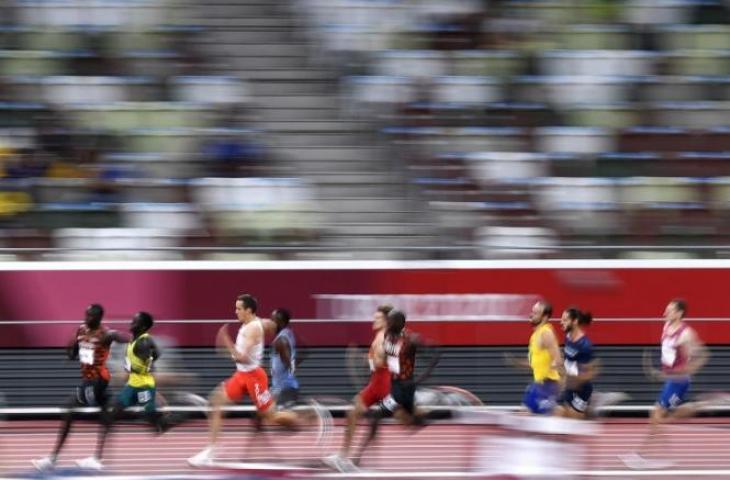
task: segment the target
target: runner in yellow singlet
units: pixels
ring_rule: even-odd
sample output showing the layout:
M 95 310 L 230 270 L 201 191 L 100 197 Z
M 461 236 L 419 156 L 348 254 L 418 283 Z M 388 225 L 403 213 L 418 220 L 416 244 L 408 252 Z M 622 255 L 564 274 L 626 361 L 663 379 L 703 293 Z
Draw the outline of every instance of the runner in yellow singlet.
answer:
M 561 379 L 564 368 L 558 341 L 552 326 L 549 322 L 552 312 L 552 306 L 544 300 L 538 302 L 533 306 L 529 319 L 533 327 L 533 332 L 529 340 L 528 355 L 527 361 L 511 361 L 515 366 L 531 368 L 533 376 L 533 381 L 527 388 L 523 397 L 523 404 L 531 413 L 545 415 L 551 414 L 556 405 L 561 386 Z

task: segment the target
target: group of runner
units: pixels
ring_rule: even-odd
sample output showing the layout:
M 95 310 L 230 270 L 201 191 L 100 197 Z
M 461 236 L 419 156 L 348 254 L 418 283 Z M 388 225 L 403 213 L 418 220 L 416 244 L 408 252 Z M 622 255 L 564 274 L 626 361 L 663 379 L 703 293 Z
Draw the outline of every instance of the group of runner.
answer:
M 594 352 L 593 346 L 584 329 L 592 320 L 591 314 L 572 307 L 563 311 L 560 322 L 565 338 L 563 352 L 560 351 L 558 338 L 549 322 L 552 315 L 552 306 L 546 301 L 539 301 L 533 306 L 530 316 L 533 332 L 529 340 L 528 357 L 525 361 L 509 358 L 511 364 L 531 369 L 534 381 L 527 387 L 522 403 L 532 414 L 551 415 L 581 419 L 593 416 L 602 404 L 611 403 L 619 399 L 608 394 L 597 400 L 593 392 L 593 381 L 599 370 L 599 364 Z M 647 458 L 647 454 L 659 438 L 659 426 L 675 419 L 692 417 L 702 405 L 702 402 L 687 402 L 691 379 L 707 362 L 708 351 L 694 330 L 684 320 L 687 310 L 686 300 L 677 298 L 668 302 L 663 315 L 665 321 L 661 337 L 661 369 L 654 368 L 650 355 L 644 355 L 644 371 L 651 379 L 663 381 L 662 389 L 651 412 L 649 433 L 637 451 L 621 457 L 628 467 L 636 469 L 662 468 L 670 464 L 666 459 Z
M 69 400 L 55 447 L 49 456 L 32 461 L 37 469 L 46 470 L 53 468 L 71 429 L 77 407 L 100 407 L 101 427 L 95 455 L 77 462 L 83 468 L 101 470 L 105 442 L 114 425 L 128 407 L 139 406 L 144 417 L 157 433 L 163 433 L 184 420 L 157 410 L 155 378 L 151 369 L 161 352 L 149 332 L 155 322 L 147 311 L 135 314 L 129 328 L 131 337 L 102 326 L 104 309 L 96 303 L 87 308 L 84 323 L 77 330 L 69 346 L 68 356 L 80 362 L 82 381 Z M 250 398 L 257 410 L 256 425 L 272 424 L 294 429 L 315 421 L 310 412 L 290 408 L 298 401 L 299 384 L 296 377 L 297 357 L 296 340 L 289 324 L 292 315 L 282 307 L 273 311 L 270 319 L 258 318 L 258 301 L 248 293 L 236 297 L 235 314 L 241 324 L 234 342 L 225 324 L 217 333 L 216 346 L 224 351 L 235 364 L 236 372 L 210 394 L 209 445 L 187 461 L 194 466 L 207 466 L 215 462 L 225 406 Z M 432 352 L 429 363 L 420 376 L 415 376 L 416 356 L 428 349 L 419 336 L 406 327 L 406 313 L 384 304 L 374 311 L 373 326 L 374 336 L 367 355 L 371 373 L 368 384 L 355 396 L 347 418 L 343 443 L 338 453 L 323 459 L 324 463 L 340 471 L 355 470 L 364 450 L 377 435 L 379 423 L 392 415 L 405 425 L 420 426 L 429 418 L 448 418 L 452 412 L 425 412 L 415 406 L 416 386 L 429 376 L 438 361 L 438 354 Z M 599 366 L 585 328 L 593 320 L 591 314 L 572 307 L 563 311 L 560 322 L 565 338 L 563 350 L 550 322 L 553 307 L 546 301 L 539 301 L 532 308 L 529 319 L 533 327 L 526 361 L 508 357 L 511 364 L 531 369 L 533 378 L 523 397 L 523 404 L 532 414 L 553 415 L 581 419 L 591 416 L 598 409 L 592 383 Z M 662 339 L 661 370 L 654 369 L 648 361 L 645 367 L 648 374 L 666 381 L 651 415 L 651 430 L 641 450 L 623 459 L 631 468 L 650 468 L 649 461 L 642 452 L 654 442 L 658 426 L 674 418 L 692 416 L 698 404 L 685 403 L 691 378 L 707 361 L 707 351 L 693 329 L 683 321 L 687 308 L 685 300 L 673 299 L 666 307 Z M 106 365 L 112 342 L 127 343 L 125 362 L 128 378 L 125 386 L 113 401 L 108 398 L 110 375 Z M 355 456 L 351 453 L 354 434 L 358 420 L 368 417 L 369 431 Z M 271 390 L 262 363 L 266 335 L 274 335 L 271 351 Z M 314 404 L 315 414 L 321 408 Z

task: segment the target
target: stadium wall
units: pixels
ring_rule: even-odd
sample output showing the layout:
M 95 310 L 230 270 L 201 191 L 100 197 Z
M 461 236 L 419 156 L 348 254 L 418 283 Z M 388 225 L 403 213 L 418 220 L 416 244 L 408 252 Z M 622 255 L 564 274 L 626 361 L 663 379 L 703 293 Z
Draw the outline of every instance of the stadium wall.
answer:
M 169 345 L 164 356 L 178 363 L 173 371 L 183 370 L 197 377 L 192 389 L 202 395 L 231 373 L 232 364 L 213 349 L 215 333 L 223 321 L 234 322 L 233 305 L 237 294 L 249 291 L 259 298 L 262 316 L 281 305 L 293 310 L 298 340 L 307 357 L 299 369 L 304 395 L 324 395 L 348 399 L 368 372 L 361 370 L 361 380 L 352 380 L 344 368 L 347 345 L 366 346 L 370 338 L 370 315 L 375 304 L 389 301 L 408 310 L 410 326 L 442 349 L 442 360 L 430 383 L 455 385 L 471 390 L 491 405 L 518 405 L 529 375 L 504 366 L 503 353 L 524 354 L 531 329 L 525 318 L 534 300 L 543 297 L 554 303 L 556 317 L 565 306 L 575 305 L 592 310 L 597 318 L 589 331 L 604 365 L 597 389 L 625 391 L 632 395 L 632 404 L 650 405 L 660 387 L 645 380 L 641 367 L 641 354 L 649 346 L 656 354 L 664 306 L 672 297 L 681 296 L 689 302 L 689 319 L 712 350 L 711 361 L 692 386 L 695 393 L 730 390 L 726 373 L 730 367 L 730 307 L 724 287 L 730 283 L 730 261 L 653 261 L 631 262 L 601 261 L 531 261 L 525 262 L 244 262 L 83 263 L 0 264 L 0 389 L 11 407 L 59 406 L 78 381 L 78 364 L 64 360 L 63 349 L 89 302 L 100 302 L 107 308 L 107 323 L 124 330 L 135 310 L 148 309 L 158 320 L 154 333 Z
M 88 303 L 97 302 L 104 304 L 109 322 L 121 329 L 136 310 L 150 310 L 158 321 L 156 333 L 172 338 L 179 347 L 211 347 L 218 327 L 223 321 L 235 321 L 233 310 L 235 296 L 246 291 L 258 296 L 261 315 L 267 315 L 273 308 L 288 307 L 293 313 L 300 341 L 309 347 L 332 347 L 368 343 L 370 336 L 370 317 L 374 304 L 390 301 L 406 308 L 412 328 L 434 343 L 446 346 L 523 346 L 531 333 L 526 314 L 536 298 L 546 298 L 554 305 L 556 317 L 569 304 L 593 311 L 596 320 L 589 333 L 597 345 L 655 345 L 660 334 L 662 309 L 671 298 L 681 296 L 689 302 L 689 319 L 708 344 L 730 346 L 730 306 L 725 288 L 730 282 L 730 261 L 580 261 L 472 262 L 170 262 L 133 264 L 73 263 L 0 264 L 0 348 L 64 346 Z

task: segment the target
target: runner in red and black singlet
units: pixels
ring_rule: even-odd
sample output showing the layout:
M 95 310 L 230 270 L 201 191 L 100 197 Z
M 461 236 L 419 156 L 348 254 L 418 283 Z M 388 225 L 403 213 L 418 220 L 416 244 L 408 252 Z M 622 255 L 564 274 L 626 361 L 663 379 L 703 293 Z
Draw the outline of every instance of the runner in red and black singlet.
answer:
M 397 331 L 390 329 L 386 333 L 383 346 L 386 355 L 387 365 L 391 375 L 391 393 L 383 400 L 381 407 L 394 414 L 397 409 L 401 408 L 410 415 L 414 415 L 414 399 L 416 384 L 413 379 L 417 350 L 421 342 L 416 335 L 403 328 Z
M 54 467 L 58 456 L 69 434 L 73 420 L 73 409 L 80 407 L 100 407 L 103 411 L 107 404 L 108 398 L 107 389 L 110 379 L 110 374 L 106 365 L 112 342 L 124 342 L 128 340 L 115 331 L 110 330 L 101 324 L 104 313 L 103 307 L 98 304 L 92 304 L 86 309 L 84 324 L 79 326 L 68 347 L 68 357 L 72 360 L 78 360 L 80 364 L 81 383 L 67 402 L 67 411 L 64 415 L 60 432 L 53 452 L 50 456 L 32 461 L 34 465 L 38 470 L 46 470 Z
M 415 401 L 415 393 L 417 385 L 427 378 L 437 363 L 439 358 L 438 354 L 432 354 L 430 363 L 426 369 L 418 378 L 414 379 L 417 354 L 427 348 L 416 334 L 405 329 L 406 317 L 402 311 L 392 309 L 387 316 L 387 324 L 383 344 L 383 348 L 391 378 L 390 392 L 378 405 L 374 412 L 370 412 L 371 422 L 369 433 L 355 458 L 355 463 L 359 462 L 363 452 L 377 434 L 379 424 L 382 419 L 393 415 L 406 425 L 422 425 L 426 415 L 416 412 Z M 450 411 L 443 415 L 432 415 L 429 411 L 428 418 L 450 418 Z
M 84 382 L 95 382 L 99 380 L 109 382 L 110 376 L 106 363 L 110 353 L 110 348 L 111 344 L 108 341 L 110 331 L 104 325 L 96 329 L 91 329 L 85 324 L 78 328 L 76 335 L 76 341 L 73 347 L 74 351 L 70 356 L 79 359 L 81 375 Z

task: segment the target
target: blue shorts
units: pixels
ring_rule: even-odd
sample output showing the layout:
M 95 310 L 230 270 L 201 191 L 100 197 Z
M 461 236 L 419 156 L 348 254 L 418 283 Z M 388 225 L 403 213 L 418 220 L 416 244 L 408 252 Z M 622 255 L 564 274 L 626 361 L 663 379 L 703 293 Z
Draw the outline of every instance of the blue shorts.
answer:
M 531 413 L 538 414 L 551 414 L 556 404 L 559 391 L 559 384 L 554 381 L 548 380 L 542 383 L 531 383 L 527 388 L 523 397 L 523 404 L 529 409 Z
M 689 378 L 684 379 L 672 379 L 665 382 L 657 402 L 661 407 L 667 410 L 673 410 L 686 401 L 686 396 L 689 390 L 691 382 Z
M 587 382 L 576 389 L 568 389 L 563 392 L 561 402 L 565 405 L 580 413 L 585 413 L 591 398 L 593 390 L 593 386 L 591 382 Z

